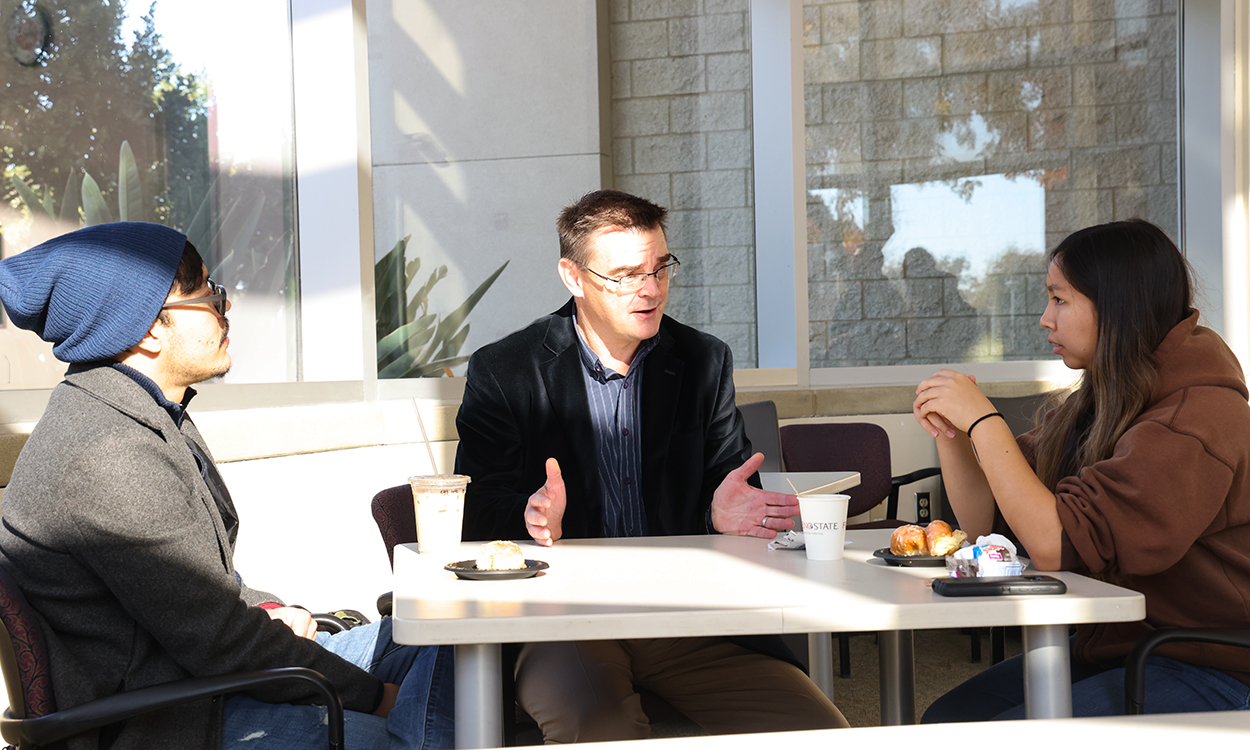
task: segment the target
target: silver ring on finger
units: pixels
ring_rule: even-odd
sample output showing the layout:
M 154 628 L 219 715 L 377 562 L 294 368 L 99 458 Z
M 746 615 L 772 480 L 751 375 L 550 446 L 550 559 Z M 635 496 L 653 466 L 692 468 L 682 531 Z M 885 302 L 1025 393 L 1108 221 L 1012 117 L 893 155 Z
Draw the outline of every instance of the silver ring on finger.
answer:
M 765 516 L 761 522 L 761 527 L 766 529 L 768 528 L 767 523 L 770 517 L 769 516 Z

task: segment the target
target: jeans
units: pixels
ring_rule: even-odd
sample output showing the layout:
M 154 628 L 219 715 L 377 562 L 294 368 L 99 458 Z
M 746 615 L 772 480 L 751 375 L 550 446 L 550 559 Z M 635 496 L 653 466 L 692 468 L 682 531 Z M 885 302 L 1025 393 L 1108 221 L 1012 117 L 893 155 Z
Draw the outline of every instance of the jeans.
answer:
M 1149 656 L 1145 676 L 1145 709 L 1147 713 L 1181 713 L 1226 710 L 1245 710 L 1250 707 L 1250 687 L 1219 670 L 1157 656 Z M 953 689 L 935 701 L 924 714 L 921 723 L 934 723 L 1018 719 L 1025 719 L 1023 668 L 1023 656 L 1016 656 L 991 667 Z M 1124 684 L 1125 671 L 1121 661 L 1095 665 L 1071 659 L 1071 668 L 1073 717 L 1122 715 L 1125 711 Z
M 451 646 L 400 646 L 392 643 L 390 617 L 337 634 L 317 633 L 318 644 L 371 673 L 384 682 L 400 685 L 397 700 L 387 719 L 352 711 L 345 711 L 345 747 L 354 750 L 438 750 L 454 747 L 454 666 Z M 263 703 L 239 692 L 226 699 L 223 750 L 301 750 L 325 746 L 328 737 L 324 706 Z

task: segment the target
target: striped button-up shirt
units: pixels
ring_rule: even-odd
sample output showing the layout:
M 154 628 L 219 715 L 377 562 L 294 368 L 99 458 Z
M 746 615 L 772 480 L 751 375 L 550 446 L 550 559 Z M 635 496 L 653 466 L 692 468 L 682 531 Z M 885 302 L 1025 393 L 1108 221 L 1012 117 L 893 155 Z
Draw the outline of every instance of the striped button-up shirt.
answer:
M 654 337 L 641 343 L 631 363 L 627 374 L 623 375 L 603 365 L 600 359 L 589 347 L 577 328 L 579 347 L 597 451 L 602 503 L 604 510 L 604 537 L 632 537 L 648 535 L 648 525 L 641 495 L 640 389 L 645 356 L 656 344 Z

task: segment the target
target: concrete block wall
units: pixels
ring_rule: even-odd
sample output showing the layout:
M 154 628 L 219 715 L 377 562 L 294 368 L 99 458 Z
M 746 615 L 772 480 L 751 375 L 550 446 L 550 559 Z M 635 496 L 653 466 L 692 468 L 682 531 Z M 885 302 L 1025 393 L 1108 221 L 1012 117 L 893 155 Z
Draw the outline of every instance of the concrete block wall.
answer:
M 832 210 L 818 194 L 808 194 L 809 356 L 812 367 L 1033 359 L 1048 352 L 1036 324 L 1044 305 L 1044 255 L 1004 249 L 986 273 L 977 277 L 920 247 L 909 250 L 903 263 L 886 265 L 881 250 L 895 232 L 891 202 L 892 186 L 945 180 L 954 190 L 974 191 L 976 176 L 1006 174 L 1044 187 L 1045 247 L 1049 249 L 1074 230 L 1097 223 L 1134 217 L 1151 219 L 1175 237 L 1177 227 L 1176 152 L 1176 3 L 1172 0 L 1125 3 L 1091 0 L 1047 0 L 1013 4 L 966 0 L 804 0 L 804 41 L 807 186 L 812 191 L 838 190 L 843 202 Z M 951 140 L 965 152 L 951 155 Z M 862 200 L 859 217 L 849 208 Z
M 645 197 L 669 208 L 668 247 L 683 262 L 669 295 L 668 312 L 676 319 L 717 336 L 731 345 L 737 367 L 756 367 L 754 217 L 750 83 L 749 0 L 609 0 L 613 186 Z

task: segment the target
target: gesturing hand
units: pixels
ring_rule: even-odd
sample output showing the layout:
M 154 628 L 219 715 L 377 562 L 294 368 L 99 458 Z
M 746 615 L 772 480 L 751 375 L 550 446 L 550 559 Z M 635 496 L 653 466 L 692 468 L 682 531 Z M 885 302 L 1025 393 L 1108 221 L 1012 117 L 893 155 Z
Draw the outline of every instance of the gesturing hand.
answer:
M 526 530 L 537 543 L 543 546 L 550 546 L 562 536 L 562 519 L 566 506 L 566 497 L 565 486 L 557 459 L 553 457 L 546 460 L 545 467 L 547 477 L 544 485 L 529 498 L 524 514 Z
M 772 539 L 781 531 L 789 529 L 795 524 L 790 518 L 799 515 L 798 498 L 794 495 L 766 491 L 749 485 L 746 480 L 758 470 L 764 459 L 763 453 L 755 453 L 742 466 L 728 474 L 714 493 L 711 506 L 713 527 L 723 534 L 747 535 Z

